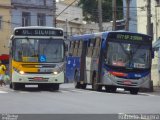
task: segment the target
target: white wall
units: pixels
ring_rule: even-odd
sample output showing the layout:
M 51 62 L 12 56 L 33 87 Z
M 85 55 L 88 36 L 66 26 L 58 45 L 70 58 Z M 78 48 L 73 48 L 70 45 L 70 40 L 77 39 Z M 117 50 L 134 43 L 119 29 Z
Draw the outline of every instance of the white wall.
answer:
M 56 18 L 57 20 L 66 21 L 66 19 L 69 21 L 73 20 L 75 18 L 80 18 L 76 21 L 73 22 L 78 23 L 80 23 L 81 25 L 83 17 L 82 9 L 78 7 L 74 6 L 67 7 L 69 8 L 67 9 L 61 14 L 60 14 L 68 5 L 61 3 L 56 3 L 56 15 L 58 15 Z

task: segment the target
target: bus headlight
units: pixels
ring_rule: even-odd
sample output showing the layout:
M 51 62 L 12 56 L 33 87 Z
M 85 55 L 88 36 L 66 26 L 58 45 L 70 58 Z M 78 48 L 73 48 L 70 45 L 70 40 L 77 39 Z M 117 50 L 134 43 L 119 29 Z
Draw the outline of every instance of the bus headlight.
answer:
M 20 74 L 22 75 L 26 73 L 25 72 L 21 70 L 16 69 L 18 68 L 13 67 L 14 71 L 15 71 Z
M 23 75 L 24 74 L 26 73 L 23 71 L 19 71 L 19 73 Z
M 53 74 L 56 75 L 63 71 L 64 69 L 64 64 L 63 64 L 59 66 L 58 66 L 53 70 Z
M 56 75 L 59 73 L 56 71 L 54 71 L 53 74 Z

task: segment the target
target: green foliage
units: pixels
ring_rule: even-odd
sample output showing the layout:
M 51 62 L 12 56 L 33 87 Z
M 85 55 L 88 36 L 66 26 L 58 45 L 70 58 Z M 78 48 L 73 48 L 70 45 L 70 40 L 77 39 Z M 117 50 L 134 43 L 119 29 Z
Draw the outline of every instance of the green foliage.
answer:
M 83 10 L 84 20 L 89 21 L 98 22 L 98 0 L 80 0 L 79 2 L 79 6 L 81 6 Z M 102 16 L 103 22 L 111 21 L 112 19 L 112 0 L 102 0 Z M 117 19 L 122 19 L 123 17 L 123 4 L 122 0 L 117 0 Z

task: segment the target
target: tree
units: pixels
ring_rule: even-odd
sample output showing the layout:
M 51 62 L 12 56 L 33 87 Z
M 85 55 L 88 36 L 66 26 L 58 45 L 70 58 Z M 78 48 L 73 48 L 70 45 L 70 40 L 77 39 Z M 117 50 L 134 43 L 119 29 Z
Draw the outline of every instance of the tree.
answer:
M 79 2 L 79 6 L 81 6 L 83 10 L 84 19 L 85 21 L 89 21 L 98 22 L 98 0 L 80 0 Z M 107 22 L 112 20 L 112 0 L 102 0 L 102 16 L 103 22 Z M 117 0 L 117 19 L 122 19 L 123 17 L 123 3 L 122 1 L 124 0 Z

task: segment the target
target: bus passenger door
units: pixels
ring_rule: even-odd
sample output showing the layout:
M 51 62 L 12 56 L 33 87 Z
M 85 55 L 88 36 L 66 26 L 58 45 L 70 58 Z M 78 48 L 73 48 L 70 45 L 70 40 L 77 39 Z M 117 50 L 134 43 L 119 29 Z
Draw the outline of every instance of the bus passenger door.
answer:
M 86 41 L 82 41 L 81 40 L 79 50 L 82 52 L 79 53 L 80 59 L 80 81 L 84 81 L 84 83 L 86 83 L 85 74 L 86 66 L 85 68 L 86 64 L 86 60 L 87 46 L 87 42 Z
M 74 63 L 73 53 L 74 51 L 74 44 L 76 44 L 72 41 L 70 44 L 69 51 L 69 53 L 66 60 L 67 61 L 66 64 L 66 76 L 67 82 L 72 82 L 74 78 L 74 65 L 73 67 Z
M 86 61 L 86 82 L 90 84 L 92 80 L 91 81 L 92 75 L 91 73 L 92 69 L 91 71 L 92 61 L 92 57 L 94 44 L 95 40 L 94 39 L 90 39 L 92 40 L 89 40 L 87 47 Z

